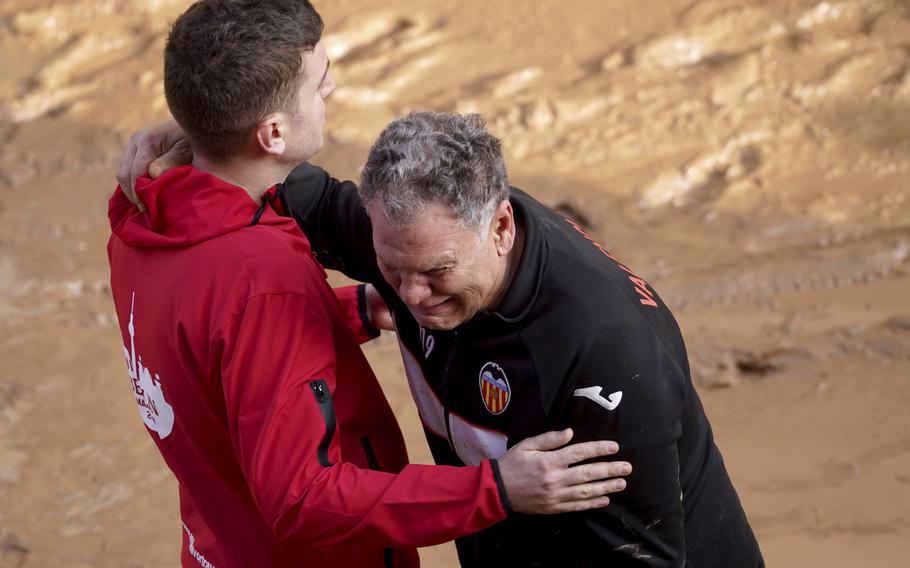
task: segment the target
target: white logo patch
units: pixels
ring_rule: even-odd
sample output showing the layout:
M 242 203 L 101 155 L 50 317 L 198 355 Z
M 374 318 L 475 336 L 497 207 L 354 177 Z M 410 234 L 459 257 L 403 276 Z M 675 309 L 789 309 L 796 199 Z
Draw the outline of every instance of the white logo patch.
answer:
M 499 459 L 506 453 L 508 438 L 502 433 L 472 424 L 454 413 L 449 413 L 447 426 L 445 409 L 428 384 L 416 357 L 399 338 L 399 343 L 405 370 L 413 397 L 417 405 L 420 418 L 425 428 L 442 439 L 447 439 L 447 429 L 451 434 L 452 446 L 459 458 L 467 465 L 478 465 L 485 459 Z
M 137 356 L 135 346 L 135 331 L 133 315 L 135 300 L 135 292 L 133 292 L 128 330 L 131 338 L 131 349 L 123 348 L 134 393 L 140 416 L 147 427 L 157 433 L 162 440 L 171 433 L 174 422 L 174 414 L 172 406 L 165 400 L 162 390 L 159 376 L 156 372 L 153 380 L 150 370 L 142 364 L 141 356 Z
M 606 398 L 600 395 L 603 387 L 589 387 L 575 390 L 574 396 L 587 398 L 609 411 L 615 410 L 620 404 L 622 397 L 622 391 L 617 391 L 612 393 Z
M 508 406 L 511 398 L 511 388 L 504 369 L 496 363 L 492 362 L 487 362 L 481 369 L 479 376 L 479 385 L 481 397 L 486 408 L 489 412 L 495 415 L 502 414 Z

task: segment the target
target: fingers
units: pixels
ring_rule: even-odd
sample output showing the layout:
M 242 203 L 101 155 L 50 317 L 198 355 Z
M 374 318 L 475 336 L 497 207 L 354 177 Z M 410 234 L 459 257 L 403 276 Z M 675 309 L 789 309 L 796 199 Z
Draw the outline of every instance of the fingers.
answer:
M 562 502 L 571 502 L 584 501 L 594 499 L 624 490 L 627 484 L 626 480 L 621 479 L 614 479 L 604 480 L 592 483 L 587 483 L 566 488 L 557 493 L 558 500 Z
M 606 495 L 623 491 L 627 485 L 626 479 L 614 477 L 631 473 L 632 467 L 628 462 L 602 462 L 570 468 L 565 471 L 565 476 L 560 483 L 566 485 L 552 494 L 554 498 L 551 504 L 553 513 L 578 511 L 605 506 L 610 502 Z
M 572 486 L 561 490 L 557 495 L 557 499 L 552 505 L 552 513 L 573 512 L 605 507 L 611 502 L 607 495 L 623 491 L 627 485 L 625 479 L 610 479 L 596 482 Z
M 193 157 L 190 145 L 186 139 L 180 139 L 162 155 L 151 162 L 148 167 L 148 172 L 151 178 L 155 179 L 168 170 L 174 167 L 186 164 L 191 162 Z
M 569 446 L 553 452 L 553 457 L 559 465 L 565 466 L 590 459 L 608 456 L 614 454 L 620 449 L 616 442 L 605 440 L 599 440 L 580 443 Z
M 550 431 L 524 440 L 515 446 L 523 450 L 542 451 L 554 450 L 563 446 L 571 440 L 573 433 L 570 427 L 562 431 Z M 566 462 L 570 464 L 575 462 Z
M 604 495 L 591 499 L 565 502 L 559 503 L 553 506 L 552 513 L 564 513 L 577 512 L 606 507 L 610 502 L 610 498 Z
M 158 157 L 161 152 L 161 141 L 159 136 L 155 133 L 146 133 L 137 144 L 137 148 L 130 167 L 129 174 L 131 187 L 135 187 L 135 180 L 140 176 L 148 172 L 150 164 Z M 144 206 L 138 198 L 134 189 L 130 200 L 142 211 L 145 210 Z
M 133 161 L 137 151 L 137 143 L 136 145 L 137 134 L 134 134 L 130 140 L 124 154 L 119 162 L 116 174 L 116 179 L 122 190 L 128 199 L 135 203 L 135 196 L 133 192 L 133 181 L 130 175 Z
M 565 470 L 567 484 L 572 486 L 597 482 L 611 478 L 627 475 L 632 472 L 632 467 L 630 463 L 623 461 L 616 462 L 600 462 L 573 467 L 569 468 Z
M 139 131 L 132 136 L 117 169 L 117 180 L 127 198 L 142 211 L 146 209 L 138 198 L 135 189 L 135 179 L 148 172 L 153 178 L 172 167 L 188 163 L 192 160 L 191 148 L 182 131 L 172 119 Z

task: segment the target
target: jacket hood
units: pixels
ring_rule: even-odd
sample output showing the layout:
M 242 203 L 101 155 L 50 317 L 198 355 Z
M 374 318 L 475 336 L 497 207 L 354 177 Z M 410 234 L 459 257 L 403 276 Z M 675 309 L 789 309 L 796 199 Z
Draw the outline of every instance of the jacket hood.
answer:
M 260 205 L 253 201 L 245 190 L 208 173 L 188 165 L 170 169 L 156 180 L 144 175 L 136 180 L 136 193 L 148 209 L 144 214 L 126 198 L 119 185 L 109 202 L 109 216 L 112 232 L 129 246 L 143 248 L 168 248 L 189 246 L 257 223 L 262 212 Z M 266 215 L 260 223 L 280 222 L 275 215 Z M 263 196 L 264 201 L 273 201 L 275 193 L 274 187 Z

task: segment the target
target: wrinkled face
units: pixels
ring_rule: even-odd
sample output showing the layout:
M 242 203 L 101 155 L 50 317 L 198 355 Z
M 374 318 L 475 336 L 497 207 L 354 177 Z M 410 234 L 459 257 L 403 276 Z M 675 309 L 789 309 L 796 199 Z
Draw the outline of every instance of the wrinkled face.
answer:
M 396 291 L 421 326 L 434 329 L 449 330 L 471 319 L 479 310 L 488 308 L 493 301 L 505 271 L 503 262 L 489 233 L 484 241 L 477 230 L 466 229 L 460 225 L 451 207 L 441 203 L 430 204 L 403 227 L 395 228 L 389 222 L 380 203 L 377 199 L 368 208 L 373 228 L 373 241 L 379 267 L 385 279 Z M 492 232 L 490 227 L 483 227 L 483 232 Z
M 289 116 L 288 148 L 284 155 L 285 159 L 295 164 L 302 162 L 317 153 L 323 147 L 323 133 L 325 122 L 325 100 L 334 90 L 336 85 L 329 70 L 329 62 L 323 45 L 320 41 L 312 51 L 303 53 L 301 71 L 304 78 L 298 92 L 297 109 Z

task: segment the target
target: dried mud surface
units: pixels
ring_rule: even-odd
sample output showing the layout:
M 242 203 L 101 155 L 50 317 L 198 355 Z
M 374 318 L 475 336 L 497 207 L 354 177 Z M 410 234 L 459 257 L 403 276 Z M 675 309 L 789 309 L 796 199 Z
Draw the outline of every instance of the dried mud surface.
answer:
M 328 145 L 317 160 L 339 176 L 355 177 L 371 141 L 389 119 L 411 108 L 481 112 L 504 142 L 513 182 L 578 220 L 628 264 L 647 277 L 674 309 L 687 338 L 693 371 L 720 446 L 770 566 L 898 566 L 910 539 L 910 20 L 910 3 L 899 0 L 789 1 L 677 0 L 655 3 L 589 0 L 523 2 L 341 1 L 316 3 L 327 23 L 326 41 L 339 86 L 329 105 Z M 131 131 L 167 114 L 161 90 L 161 51 L 170 23 L 188 1 L 8 0 L 0 10 L 0 299 L 0 567 L 174 566 L 181 537 L 174 484 L 131 404 L 108 287 L 106 203 L 120 151 Z M 407 435 L 414 461 L 430 460 L 401 373 L 395 338 L 388 335 L 367 348 Z M 456 566 L 450 545 L 421 551 L 426 566 Z

